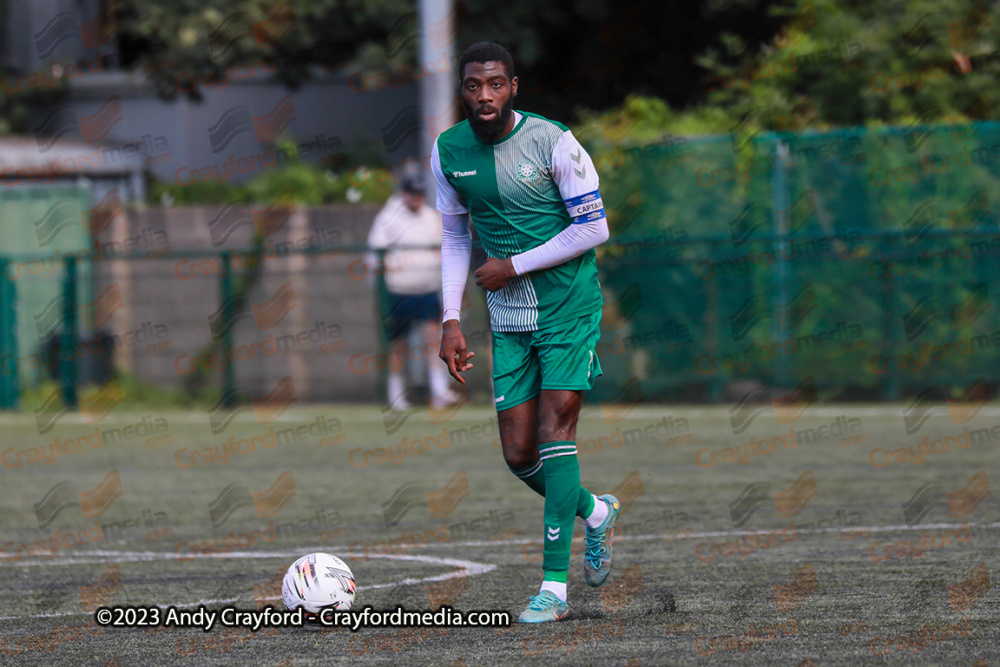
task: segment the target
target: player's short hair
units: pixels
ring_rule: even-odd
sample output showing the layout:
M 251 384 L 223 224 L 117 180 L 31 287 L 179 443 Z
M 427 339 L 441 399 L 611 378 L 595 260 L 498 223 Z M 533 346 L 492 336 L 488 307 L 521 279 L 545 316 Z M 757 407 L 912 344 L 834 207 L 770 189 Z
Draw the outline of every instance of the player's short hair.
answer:
M 509 81 L 516 76 L 512 57 L 506 48 L 495 42 L 478 42 L 468 47 L 460 58 L 458 71 L 460 83 L 463 79 L 465 66 L 470 62 L 485 63 L 493 61 L 499 61 L 504 65 Z

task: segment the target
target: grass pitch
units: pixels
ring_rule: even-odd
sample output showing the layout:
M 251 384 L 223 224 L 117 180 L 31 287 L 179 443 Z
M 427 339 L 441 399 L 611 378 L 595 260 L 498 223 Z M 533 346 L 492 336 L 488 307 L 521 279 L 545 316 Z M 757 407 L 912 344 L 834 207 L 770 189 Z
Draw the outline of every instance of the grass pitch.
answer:
M 345 557 L 359 584 L 356 607 L 427 609 L 444 603 L 461 610 L 521 611 L 541 580 L 542 501 L 506 470 L 497 441 L 493 410 L 466 405 L 453 414 L 389 415 L 374 407 L 336 406 L 293 409 L 266 423 L 244 413 L 215 435 L 207 413 L 126 414 L 115 411 L 96 424 L 70 414 L 42 435 L 32 414 L 1 416 L 0 520 L 3 548 L 0 606 L 0 660 L 5 664 L 175 665 L 480 664 L 658 665 L 663 664 L 995 664 L 1000 658 L 997 639 L 1000 509 L 989 488 L 1000 479 L 1000 412 L 990 405 L 971 416 L 933 416 L 909 434 L 901 406 L 813 406 L 796 419 L 768 410 L 733 418 L 727 409 L 661 406 L 587 408 L 577 433 L 583 482 L 598 494 L 616 489 L 626 508 L 616 542 L 613 573 L 603 588 L 591 589 L 583 582 L 580 548 L 574 549 L 569 582 L 570 616 L 564 623 L 496 628 L 326 630 L 315 627 L 262 631 L 98 628 L 91 611 L 99 605 L 278 606 L 280 576 L 296 556 L 319 550 Z

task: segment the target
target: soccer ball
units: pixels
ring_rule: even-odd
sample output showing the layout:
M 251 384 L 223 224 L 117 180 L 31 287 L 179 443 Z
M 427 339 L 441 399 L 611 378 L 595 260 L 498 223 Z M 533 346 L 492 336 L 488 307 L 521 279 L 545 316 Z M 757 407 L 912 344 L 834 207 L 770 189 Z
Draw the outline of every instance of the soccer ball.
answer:
M 326 553 L 313 553 L 298 559 L 289 567 L 283 579 L 282 588 L 282 600 L 286 607 L 293 611 L 301 607 L 307 614 L 318 614 L 324 609 L 347 610 L 351 608 L 355 595 L 356 585 L 352 571 L 341 559 Z

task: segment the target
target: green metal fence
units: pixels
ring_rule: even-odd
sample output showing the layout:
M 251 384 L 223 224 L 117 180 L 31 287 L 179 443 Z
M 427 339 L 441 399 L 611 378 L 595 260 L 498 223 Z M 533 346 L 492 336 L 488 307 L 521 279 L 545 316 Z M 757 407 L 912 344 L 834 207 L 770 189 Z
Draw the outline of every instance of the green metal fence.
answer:
M 956 394 L 984 375 L 991 383 L 1000 367 L 1000 312 L 991 302 L 1000 295 L 1000 232 L 994 207 L 1000 196 L 1000 123 L 791 133 L 749 132 L 639 147 L 619 143 L 591 147 L 602 179 L 602 195 L 611 212 L 612 239 L 602 250 L 602 282 L 617 314 L 606 313 L 605 326 L 617 321 L 621 344 L 609 348 L 617 388 L 636 376 L 646 397 L 720 401 L 728 384 L 745 378 L 784 388 L 812 381 L 822 397 L 846 399 L 892 399 L 933 387 Z
M 37 321 L 32 318 L 16 316 L 19 309 L 32 314 L 43 313 L 47 307 L 59 308 L 53 301 L 61 294 L 62 287 L 59 276 L 64 270 L 62 257 L 89 247 L 90 227 L 91 188 L 85 179 L 74 184 L 0 188 L 0 223 L 3 229 L 2 254 L 6 257 L 18 255 L 34 257 L 36 263 L 15 266 L 9 263 L 0 265 L 6 278 L 0 288 L 0 354 L 23 358 L 34 352 L 40 340 L 51 333 L 43 330 L 49 318 Z M 0 373 L 0 407 L 10 407 L 16 403 L 20 384 L 37 382 L 42 376 L 41 370 L 24 364 L 17 374 Z M 78 270 L 80 297 L 88 300 L 91 282 L 89 263 Z
M 598 250 L 606 306 L 598 351 L 606 374 L 591 397 L 613 402 L 638 385 L 644 400 L 722 401 L 733 384 L 749 380 L 773 387 L 815 386 L 820 399 L 892 400 L 937 386 L 945 395 L 958 395 L 983 377 L 992 384 L 1000 367 L 1000 310 L 992 303 L 1000 294 L 1000 230 L 993 207 L 1000 196 L 1000 123 L 789 134 L 765 133 L 710 137 L 643 147 L 615 144 L 590 147 L 599 171 L 613 237 Z M 168 280 L 178 261 L 212 260 L 222 270 L 200 280 L 198 314 L 190 316 L 204 342 L 212 340 L 204 319 L 206 311 L 233 322 L 218 344 L 234 346 L 253 325 L 235 317 L 245 293 L 246 262 L 235 268 L 233 259 L 261 252 L 260 247 L 180 252 L 151 257 L 140 254 L 93 257 L 85 252 L 46 255 L 59 269 L 46 277 L 27 276 L 23 268 L 41 254 L 0 256 L 0 319 L 4 360 L 40 344 L 38 337 L 25 341 L 23 318 L 39 318 L 38 302 L 26 310 L 22 294 L 37 281 L 56 281 L 61 287 L 60 372 L 65 403 L 74 404 L 79 370 L 70 351 L 80 346 L 80 305 L 106 287 L 88 282 L 103 262 L 160 268 L 146 272 L 142 280 L 162 280 L 164 287 L 135 297 L 138 313 L 156 312 L 158 300 L 178 299 Z M 299 275 L 305 291 L 320 281 L 334 288 L 316 301 L 308 322 L 322 318 L 323 300 L 353 279 L 345 261 Z M 386 344 L 376 323 L 385 315 L 375 299 L 369 327 L 352 335 L 355 348 L 384 355 Z M 224 396 L 243 384 L 254 364 L 214 370 L 211 381 Z M 0 376 L 0 405 L 11 407 L 19 384 L 30 380 L 4 362 Z M 288 248 L 287 253 L 363 257 L 367 249 L 360 246 Z M 288 279 L 279 263 L 263 261 L 257 269 L 272 287 L 253 294 L 274 294 L 274 286 Z M 465 321 L 462 328 L 485 329 L 486 320 Z

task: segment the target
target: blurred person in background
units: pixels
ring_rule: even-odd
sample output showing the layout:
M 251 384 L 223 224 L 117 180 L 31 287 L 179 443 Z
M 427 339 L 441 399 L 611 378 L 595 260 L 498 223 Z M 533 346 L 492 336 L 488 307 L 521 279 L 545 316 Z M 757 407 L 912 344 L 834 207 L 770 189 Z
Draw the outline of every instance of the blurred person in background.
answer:
M 390 347 L 387 392 L 390 407 L 396 410 L 405 410 L 411 407 L 405 380 L 405 362 L 414 358 L 427 359 L 438 346 L 441 335 L 441 270 L 440 247 L 442 239 L 442 218 L 440 213 L 426 205 L 424 185 L 418 176 L 407 176 L 401 182 L 398 191 L 390 197 L 375 218 L 368 237 L 369 253 L 366 260 L 372 278 L 382 271 L 385 277 L 388 303 L 383 306 L 383 325 Z M 451 389 L 448 369 L 440 364 L 427 362 L 432 407 L 438 409 L 453 405 L 462 397 Z M 423 341 L 422 355 L 407 349 L 407 340 L 413 326 L 419 327 Z M 376 250 L 384 250 L 381 267 Z

